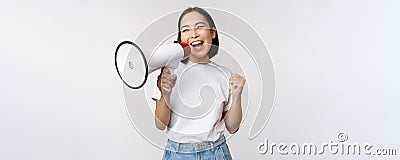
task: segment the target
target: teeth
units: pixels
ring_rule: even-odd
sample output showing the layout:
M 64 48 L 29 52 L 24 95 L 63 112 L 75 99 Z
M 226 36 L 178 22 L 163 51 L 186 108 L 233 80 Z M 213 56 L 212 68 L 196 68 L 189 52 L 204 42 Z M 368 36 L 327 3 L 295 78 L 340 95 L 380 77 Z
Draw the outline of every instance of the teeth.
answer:
M 203 43 L 200 41 L 195 41 L 197 42 L 192 42 L 191 46 L 192 44 L 193 46 L 196 45 Z

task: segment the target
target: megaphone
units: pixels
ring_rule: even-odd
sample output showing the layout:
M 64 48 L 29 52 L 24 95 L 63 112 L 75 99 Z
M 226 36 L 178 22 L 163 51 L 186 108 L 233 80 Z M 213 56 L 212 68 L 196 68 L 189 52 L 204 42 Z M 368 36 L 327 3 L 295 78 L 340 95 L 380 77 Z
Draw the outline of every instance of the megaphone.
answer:
M 163 45 L 153 50 L 153 52 L 148 52 L 144 53 L 142 49 L 136 44 L 130 41 L 122 41 L 117 47 L 115 53 L 115 64 L 116 70 L 120 78 L 126 86 L 132 89 L 139 89 L 144 86 L 147 80 L 148 75 L 154 71 L 163 67 L 167 67 L 172 71 L 178 67 L 180 61 L 186 59 L 189 55 L 191 50 L 188 44 L 183 42 L 175 42 L 171 44 Z M 133 46 L 129 51 L 129 53 L 126 58 L 127 59 L 117 57 L 119 56 L 118 52 L 121 47 L 127 44 Z M 126 68 L 122 75 L 118 66 Z M 164 89 L 168 91 L 170 89 Z M 123 64 L 125 65 L 118 65 Z

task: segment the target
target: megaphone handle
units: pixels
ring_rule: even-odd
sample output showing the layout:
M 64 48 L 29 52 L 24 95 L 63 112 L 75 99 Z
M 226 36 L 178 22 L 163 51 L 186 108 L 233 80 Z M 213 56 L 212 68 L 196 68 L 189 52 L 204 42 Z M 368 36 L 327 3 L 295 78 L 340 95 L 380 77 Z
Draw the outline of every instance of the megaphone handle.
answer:
M 163 90 L 167 92 L 171 92 L 172 88 L 162 87 Z M 170 71 L 171 75 L 172 74 L 174 73 L 174 69 L 169 67 L 167 67 Z

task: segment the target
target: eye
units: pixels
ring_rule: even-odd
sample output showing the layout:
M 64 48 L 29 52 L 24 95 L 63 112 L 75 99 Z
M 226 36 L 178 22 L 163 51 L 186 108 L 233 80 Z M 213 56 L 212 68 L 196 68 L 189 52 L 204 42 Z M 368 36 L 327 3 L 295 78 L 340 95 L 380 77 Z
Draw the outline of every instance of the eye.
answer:
M 183 33 L 188 32 L 190 30 L 187 28 L 185 28 L 180 31 Z
M 203 25 L 199 25 L 195 28 L 200 29 L 205 29 L 205 26 Z

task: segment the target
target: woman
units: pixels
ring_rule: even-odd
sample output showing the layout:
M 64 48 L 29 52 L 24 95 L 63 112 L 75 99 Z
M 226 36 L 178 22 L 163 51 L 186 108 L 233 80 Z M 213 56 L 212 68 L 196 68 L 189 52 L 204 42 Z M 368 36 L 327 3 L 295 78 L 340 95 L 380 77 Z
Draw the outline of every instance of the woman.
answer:
M 190 45 L 191 51 L 189 58 L 181 62 L 173 75 L 168 68 L 163 69 L 157 85 L 162 93 L 161 98 L 156 98 L 155 123 L 157 128 L 161 130 L 167 128 L 166 132 L 168 140 L 163 159 L 232 159 L 227 145 L 223 133 L 225 129 L 232 134 L 238 131 L 242 117 L 241 96 L 245 80 L 244 78 L 236 74 L 232 76 L 230 70 L 211 61 L 210 59 L 217 54 L 219 43 L 218 34 L 212 17 L 204 10 L 197 7 L 186 9 L 179 18 L 178 25 L 179 30 L 177 38 L 178 42 L 184 42 Z M 215 94 L 215 102 L 206 113 L 193 119 L 194 112 L 190 111 L 179 112 L 186 107 L 182 100 L 182 93 L 195 96 L 198 95 L 198 90 L 191 90 L 190 85 L 197 81 L 205 81 L 214 88 Z M 183 79 L 177 84 L 177 76 L 185 76 L 188 70 L 196 74 L 197 78 L 193 78 L 190 83 L 185 83 Z M 175 86 L 185 84 L 182 90 L 178 90 Z M 172 88 L 168 91 L 161 88 Z M 181 114 L 188 115 L 193 117 L 186 117 Z

